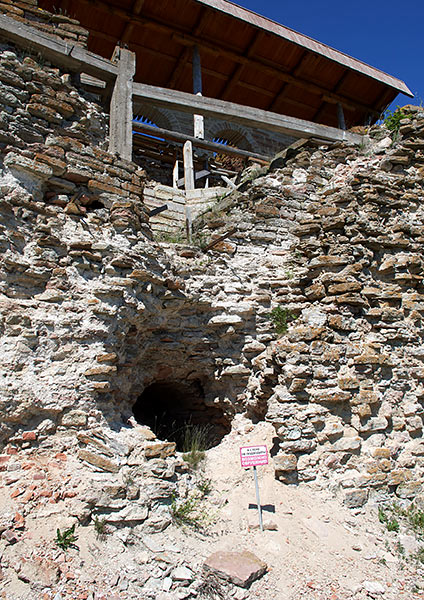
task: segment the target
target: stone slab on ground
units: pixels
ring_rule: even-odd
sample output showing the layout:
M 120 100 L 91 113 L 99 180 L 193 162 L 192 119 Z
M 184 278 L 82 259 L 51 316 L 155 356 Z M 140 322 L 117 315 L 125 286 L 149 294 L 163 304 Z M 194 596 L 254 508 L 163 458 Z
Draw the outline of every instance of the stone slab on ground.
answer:
M 241 587 L 248 587 L 251 583 L 265 574 L 268 565 L 249 551 L 235 552 L 218 551 L 209 556 L 204 563 L 204 567 L 207 572 L 212 572 L 226 579 L 232 583 Z

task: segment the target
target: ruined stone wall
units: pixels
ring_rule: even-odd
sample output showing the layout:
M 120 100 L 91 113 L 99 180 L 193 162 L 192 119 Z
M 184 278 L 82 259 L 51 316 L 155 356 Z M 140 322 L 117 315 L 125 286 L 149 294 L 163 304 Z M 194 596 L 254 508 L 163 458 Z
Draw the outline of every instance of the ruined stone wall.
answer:
M 363 147 L 306 145 L 273 162 L 269 171 L 247 172 L 242 185 L 199 221 L 194 237 L 198 247 L 154 244 L 142 198 L 144 173 L 134 165 L 104 151 L 108 128 L 101 108 L 72 84 L 68 74 L 3 45 L 0 58 L 2 88 L 0 125 L 1 229 L 1 439 L 9 450 L 26 445 L 48 444 L 51 435 L 66 436 L 68 447 L 85 449 L 75 431 L 119 431 L 126 427 L 134 405 L 148 386 L 200 386 L 205 422 L 219 409 L 224 425 L 239 411 L 256 420 L 267 419 L 276 427 L 275 461 L 277 477 L 286 482 L 312 481 L 342 489 L 351 506 L 392 491 L 408 496 L 420 493 L 423 473 L 422 256 L 422 182 L 424 114 L 415 108 L 401 125 L 401 140 L 393 144 L 386 129 L 372 128 L 370 142 Z M 199 247 L 232 228 L 237 231 L 205 255 Z M 277 306 L 287 322 L 287 331 L 277 335 L 270 314 Z M 101 458 L 82 459 L 100 469 L 111 458 L 96 447 Z M 129 460 L 125 454 L 113 463 L 118 470 Z
M 37 0 L 1 0 L 0 5 L 0 13 L 12 18 L 15 20 L 31 26 L 45 33 L 59 37 L 64 40 L 85 47 L 88 39 L 88 31 L 81 26 L 77 20 L 71 18 L 64 13 L 59 12 L 55 14 L 39 8 Z
M 262 351 L 249 365 L 246 406 L 250 413 L 273 423 L 278 437 L 274 448 L 276 475 L 284 482 L 312 481 L 341 490 L 348 506 L 360 506 L 369 497 L 382 500 L 391 491 L 404 498 L 423 492 L 424 459 L 423 424 L 424 411 L 422 314 L 423 310 L 423 213 L 424 112 L 412 107 L 408 118 L 401 122 L 400 140 L 394 143 L 386 129 L 371 129 L 371 140 L 359 150 L 348 146 L 304 147 L 293 158 L 273 162 L 276 168 L 253 181 L 244 192 L 234 196 L 234 204 L 211 218 L 202 232 L 219 233 L 235 225 L 239 231 L 225 245 L 235 253 L 231 265 L 243 282 L 252 278 L 282 315 L 282 334 Z

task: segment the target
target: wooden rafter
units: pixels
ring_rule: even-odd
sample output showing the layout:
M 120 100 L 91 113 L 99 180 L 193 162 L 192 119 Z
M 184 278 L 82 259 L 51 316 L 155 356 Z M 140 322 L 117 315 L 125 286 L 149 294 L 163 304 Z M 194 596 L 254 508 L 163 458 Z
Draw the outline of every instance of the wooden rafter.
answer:
M 167 83 L 167 87 L 174 88 L 177 84 L 186 66 L 192 55 L 192 51 L 191 48 L 186 46 L 181 52 L 176 62 L 176 66 L 174 71 L 171 77 Z M 198 19 L 194 30 L 197 35 L 201 35 L 203 29 L 207 23 L 207 19 L 205 17 L 207 11 L 203 8 Z
M 134 50 L 141 47 L 144 53 L 159 56 L 171 62 L 175 62 L 175 57 L 159 50 L 158 50 L 144 46 L 135 42 L 131 42 L 130 47 Z M 109 34 L 101 31 L 91 30 L 91 35 L 96 38 L 103 39 L 111 43 L 115 42 L 115 38 Z M 212 69 L 202 67 L 202 72 L 211 76 L 222 80 L 226 80 L 227 76 L 220 72 L 216 71 Z M 189 62 L 191 63 L 191 59 Z
M 238 83 L 246 66 L 245 64 L 238 64 L 236 68 L 233 71 L 227 83 L 223 89 L 220 94 L 220 99 L 227 99 L 229 95 Z M 247 58 L 252 55 L 263 36 L 263 31 L 256 31 L 252 37 L 247 50 L 244 54 Z
M 134 29 L 135 23 L 131 22 L 127 22 L 124 28 L 120 39 L 123 42 L 128 42 Z M 132 14 L 139 15 L 141 11 L 144 4 L 145 0 L 135 0 L 135 1 L 132 7 Z
M 274 111 L 278 105 L 280 101 L 284 96 L 289 83 L 285 81 L 278 91 L 271 103 L 268 105 L 267 110 Z M 293 70 L 291 71 L 291 75 L 296 75 L 301 69 L 303 62 L 307 55 L 307 51 L 303 51 Z

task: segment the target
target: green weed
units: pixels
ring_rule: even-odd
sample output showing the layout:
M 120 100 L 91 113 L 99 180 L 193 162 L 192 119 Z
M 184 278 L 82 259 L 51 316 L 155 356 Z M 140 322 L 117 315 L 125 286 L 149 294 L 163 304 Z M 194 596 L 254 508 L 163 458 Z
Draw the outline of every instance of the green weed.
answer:
M 424 512 L 418 509 L 412 504 L 408 509 L 407 513 L 407 519 L 413 530 L 417 533 L 424 533 Z
M 288 324 L 298 318 L 292 313 L 288 309 L 277 306 L 271 312 L 269 316 L 274 326 L 275 330 L 277 334 L 282 334 L 286 333 L 288 328 Z
M 101 519 L 100 520 L 96 514 L 94 521 L 94 526 L 98 539 L 102 539 L 106 536 L 107 532 L 107 526 L 105 518 Z
M 387 111 L 384 116 L 384 123 L 389 130 L 392 134 L 392 138 L 395 142 L 399 135 L 400 125 L 400 121 L 408 116 L 402 109 L 398 106 L 395 111 Z
M 211 446 L 211 430 L 209 425 L 194 425 L 186 424 L 184 429 L 182 443 L 183 459 L 193 467 L 196 469 L 205 456 L 205 450 Z
M 62 532 L 57 528 L 56 539 L 56 543 L 61 549 L 65 551 L 71 548 L 77 548 L 75 543 L 78 538 L 75 534 L 75 524 Z
M 200 504 L 201 498 L 198 496 L 192 496 L 183 501 L 178 501 L 175 495 L 172 499 L 170 508 L 172 517 L 175 523 L 180 526 L 187 526 L 197 530 L 203 529 L 207 521 L 205 513 L 200 508 Z
M 197 483 L 197 489 L 199 490 L 203 497 L 208 495 L 211 492 L 212 488 L 211 483 L 211 479 L 204 479 Z

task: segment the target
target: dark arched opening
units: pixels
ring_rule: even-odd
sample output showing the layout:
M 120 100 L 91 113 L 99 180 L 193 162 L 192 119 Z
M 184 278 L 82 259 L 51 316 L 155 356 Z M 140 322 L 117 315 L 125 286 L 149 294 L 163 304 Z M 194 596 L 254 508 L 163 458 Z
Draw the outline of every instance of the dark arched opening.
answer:
M 184 451 L 184 441 L 188 429 L 201 429 L 204 434 L 206 449 L 217 445 L 230 430 L 230 422 L 221 409 L 213 406 L 206 406 L 204 391 L 199 380 L 189 381 L 162 381 L 156 382 L 147 387 L 139 397 L 133 407 L 133 414 L 138 423 L 150 426 L 158 438 L 176 442 L 178 450 Z

